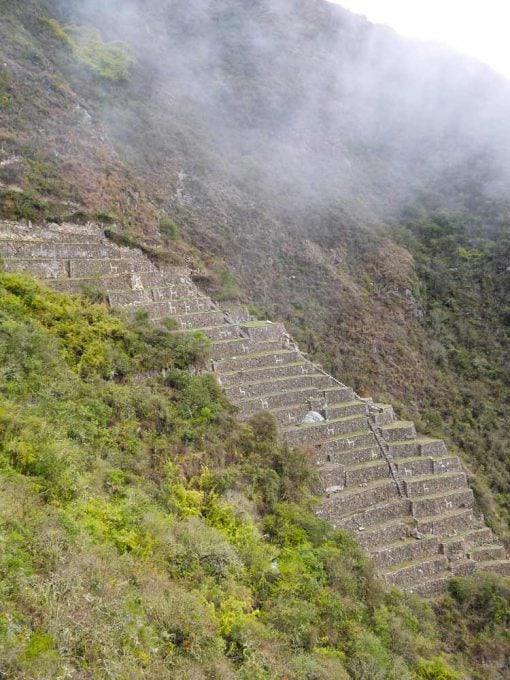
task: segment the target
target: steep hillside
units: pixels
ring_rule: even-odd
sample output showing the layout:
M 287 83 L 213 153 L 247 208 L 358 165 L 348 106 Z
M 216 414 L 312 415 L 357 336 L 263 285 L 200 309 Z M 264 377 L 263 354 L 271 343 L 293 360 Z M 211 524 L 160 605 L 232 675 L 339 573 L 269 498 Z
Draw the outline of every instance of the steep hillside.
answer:
M 47 222 L 70 222 L 87 243 L 87 221 L 102 222 L 118 246 L 141 245 L 151 264 L 188 265 L 198 286 L 233 312 L 241 301 L 258 317 L 284 320 L 301 347 L 359 393 L 398 404 L 400 420 L 414 419 L 422 432 L 448 441 L 457 483 L 466 484 L 457 454 L 471 467 L 474 493 L 491 526 L 507 539 L 510 510 L 510 317 L 509 84 L 487 68 L 441 48 L 407 40 L 321 0 L 0 0 L 0 218 L 34 223 L 30 232 L 48 230 Z M 25 275 L 0 272 L 0 676 L 20 680 L 64 678 L 181 678 L 185 680 L 319 680 L 329 678 L 424 680 L 502 680 L 508 676 L 509 581 L 490 575 L 452 579 L 448 594 L 431 604 L 381 585 L 363 551 L 349 535 L 316 518 L 318 476 L 309 451 L 281 445 L 275 420 L 260 413 L 241 424 L 218 383 L 199 369 L 224 355 L 201 334 L 177 335 L 171 322 L 155 328 L 143 313 L 129 319 L 106 310 L 96 278 L 79 284 L 80 296 L 50 291 Z M 358 507 L 370 493 L 370 481 L 349 467 Z M 403 544 L 401 534 L 394 552 L 423 555 L 423 536 Z M 197 315 L 225 316 L 197 295 Z M 460 513 L 471 514 L 472 492 L 465 490 L 460 502 Z M 240 363 L 229 355 L 218 372 L 235 373 Z M 242 385 L 236 375 L 225 380 L 226 394 Z M 359 400 L 332 406 L 361 413 Z M 252 402 L 241 404 L 242 416 L 254 415 Z M 375 525 L 361 540 L 380 540 Z M 268 370 L 252 355 L 250 370 Z M 400 442 L 411 459 L 416 443 Z M 449 536 L 452 550 L 463 537 Z
M 507 652 L 508 591 L 503 580 L 487 575 L 480 579 L 453 579 L 450 596 L 434 611 L 417 598 L 383 590 L 354 540 L 313 516 L 310 488 L 315 476 L 302 451 L 283 448 L 277 442 L 274 422 L 261 414 L 242 426 L 233 417 L 231 408 L 211 375 L 191 375 L 187 367 L 200 364 L 208 354 L 208 344 L 202 334 L 180 334 L 149 324 L 143 315 L 128 323 L 85 297 L 50 292 L 25 275 L 0 273 L 0 578 L 0 667 L 4 676 L 19 680 L 50 680 L 58 677 L 168 679 L 322 680 L 333 678 L 404 678 L 426 680 L 504 678 Z
M 509 575 L 510 565 L 505 548 L 484 524 L 459 457 L 450 455 L 442 440 L 421 435 L 412 422 L 398 420 L 391 405 L 376 403 L 357 394 L 304 356 L 282 324 L 251 319 L 245 310 L 229 313 L 211 300 L 193 283 L 189 268 L 156 265 L 139 248 L 116 244 L 120 234 L 92 225 L 55 224 L 26 226 L 20 223 L 0 222 L 0 254 L 7 272 L 31 272 L 61 292 L 85 292 L 140 321 L 155 322 L 180 333 L 191 333 L 193 343 L 203 333 L 210 342 L 210 361 L 196 362 L 191 371 L 211 372 L 244 419 L 261 414 L 267 421 L 268 413 L 274 417 L 279 437 L 290 446 L 306 446 L 306 459 L 318 469 L 315 491 L 319 498 L 316 515 L 352 532 L 372 557 L 378 574 L 388 583 L 428 597 L 445 593 L 453 576 L 473 574 L 480 571 Z
M 97 2 L 2 2 L 2 6 L 1 88 L 3 215 L 29 218 L 86 214 L 117 222 L 129 232 L 201 267 L 202 284 L 223 298 L 247 297 L 260 311 L 286 320 L 301 344 L 358 391 L 408 403 L 406 415 L 427 414 L 423 427 L 433 434 L 446 434 L 461 448 L 478 475 L 477 490 L 490 515 L 492 500 L 482 486 L 486 479 L 508 513 L 508 435 L 510 390 L 508 382 L 508 204 L 505 197 L 510 153 L 505 123 L 510 107 L 508 84 L 483 66 L 436 47 L 407 41 L 321 0 L 242 1 L 228 0 Z M 158 234 L 158 221 L 164 215 L 171 224 L 170 237 Z

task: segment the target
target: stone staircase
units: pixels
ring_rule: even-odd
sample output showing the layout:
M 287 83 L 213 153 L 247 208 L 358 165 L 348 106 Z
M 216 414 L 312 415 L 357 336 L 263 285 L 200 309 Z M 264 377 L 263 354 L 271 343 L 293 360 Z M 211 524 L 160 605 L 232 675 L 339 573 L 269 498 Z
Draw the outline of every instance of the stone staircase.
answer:
M 187 268 L 155 266 L 140 250 L 118 246 L 108 240 L 97 226 L 54 225 L 33 227 L 11 222 L 0 222 L 0 255 L 7 271 L 28 271 L 62 292 L 78 293 L 87 288 L 100 290 L 110 306 L 123 308 L 129 315 L 143 311 L 154 322 L 173 316 L 181 332 L 200 330 L 212 340 L 210 367 L 230 399 L 238 406 L 241 419 L 267 409 L 274 413 L 282 438 L 290 445 L 307 446 L 315 458 L 318 470 L 318 493 L 323 497 L 316 513 L 340 528 L 353 532 L 372 557 L 378 569 L 387 582 L 423 595 L 433 595 L 444 590 L 450 576 L 470 574 L 480 569 L 510 575 L 510 563 L 504 549 L 474 509 L 474 500 L 460 458 L 449 455 L 442 441 L 417 435 L 413 423 L 398 421 L 391 406 L 363 399 L 309 360 L 298 349 L 281 324 L 234 317 L 223 311 L 196 287 Z

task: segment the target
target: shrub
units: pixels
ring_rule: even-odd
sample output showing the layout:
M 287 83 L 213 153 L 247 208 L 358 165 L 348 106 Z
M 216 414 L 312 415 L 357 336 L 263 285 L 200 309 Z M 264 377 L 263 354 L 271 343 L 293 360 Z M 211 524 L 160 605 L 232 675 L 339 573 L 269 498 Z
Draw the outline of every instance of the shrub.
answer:
M 128 78 L 130 66 L 133 60 L 126 44 L 119 42 L 105 42 L 98 30 L 80 25 L 73 25 L 63 26 L 53 18 L 45 17 L 41 19 L 50 30 L 54 38 L 63 43 L 70 48 L 77 59 L 105 80 L 117 82 Z
M 417 665 L 416 676 L 420 680 L 460 680 L 461 676 L 452 669 L 442 657 L 437 657 L 431 660 L 420 660 Z
M 159 228 L 161 233 L 162 234 L 167 237 L 171 240 L 175 240 L 179 238 L 180 232 L 179 228 L 171 218 L 167 216 L 160 218 Z
M 106 228 L 104 231 L 106 237 L 118 246 L 132 248 L 138 248 L 140 247 L 138 243 L 134 237 L 129 234 L 116 231 L 112 229 Z M 106 222 L 105 219 L 102 220 L 104 224 L 110 224 L 114 221 L 112 217 L 112 222 Z

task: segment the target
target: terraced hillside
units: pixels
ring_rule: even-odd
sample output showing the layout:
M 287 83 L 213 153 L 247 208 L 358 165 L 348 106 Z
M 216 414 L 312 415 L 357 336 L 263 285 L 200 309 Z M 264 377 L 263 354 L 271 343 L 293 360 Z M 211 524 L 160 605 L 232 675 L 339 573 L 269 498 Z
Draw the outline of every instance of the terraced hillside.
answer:
M 364 399 L 304 357 L 281 324 L 251 320 L 247 314 L 231 315 L 223 311 L 195 286 L 189 269 L 157 266 L 137 248 L 120 247 L 107 239 L 99 227 L 90 224 L 85 227 L 65 224 L 34 227 L 12 222 L 0 222 L 0 254 L 7 271 L 29 271 L 61 291 L 80 292 L 87 288 L 102 292 L 111 307 L 123 308 L 129 315 L 144 311 L 155 322 L 173 316 L 183 332 L 200 329 L 212 342 L 210 367 L 232 401 L 238 406 L 242 419 L 266 409 L 275 415 L 282 437 L 291 445 L 307 446 L 319 469 L 319 491 L 323 498 L 317 513 L 335 525 L 354 532 L 372 556 L 381 573 L 388 582 L 427 596 L 443 590 L 451 574 L 464 575 L 480 570 L 510 574 L 510 563 L 504 549 L 474 509 L 474 501 L 460 458 L 449 455 L 442 441 L 418 436 L 412 422 L 398 422 L 391 406 Z

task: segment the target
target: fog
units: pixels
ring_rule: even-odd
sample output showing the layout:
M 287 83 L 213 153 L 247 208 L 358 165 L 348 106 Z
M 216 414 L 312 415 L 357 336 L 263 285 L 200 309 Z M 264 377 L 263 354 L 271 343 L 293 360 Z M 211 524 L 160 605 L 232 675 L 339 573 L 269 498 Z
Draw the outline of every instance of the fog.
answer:
M 289 220 L 304 213 L 332 207 L 369 216 L 395 214 L 416 197 L 434 191 L 444 192 L 444 200 L 473 192 L 506 193 L 510 171 L 510 137 L 507 123 L 510 113 L 509 83 L 485 66 L 444 48 L 399 37 L 393 30 L 373 25 L 336 5 L 316 0 L 115 0 L 106 3 L 90 0 L 78 3 L 58 2 L 61 20 L 98 26 L 105 39 L 127 42 L 137 62 L 124 96 L 104 103 L 100 113 L 114 141 L 133 165 L 156 179 L 162 201 L 165 181 L 168 187 L 167 200 L 196 200 L 194 181 L 233 193 L 237 191 Z M 445 183 L 455 178 L 455 191 L 449 192 Z

